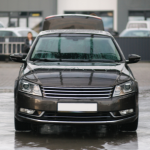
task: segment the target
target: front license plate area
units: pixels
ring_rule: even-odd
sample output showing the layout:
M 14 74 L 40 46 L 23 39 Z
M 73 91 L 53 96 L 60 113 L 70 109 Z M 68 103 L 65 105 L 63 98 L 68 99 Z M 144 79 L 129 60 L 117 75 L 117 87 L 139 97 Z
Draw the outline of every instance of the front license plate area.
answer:
M 60 112 L 66 113 L 64 112 L 68 113 L 66 112 L 72 113 L 70 112 L 75 113 L 90 113 L 88 112 L 92 113 L 96 113 L 97 111 L 97 103 L 58 103 L 57 111 Z

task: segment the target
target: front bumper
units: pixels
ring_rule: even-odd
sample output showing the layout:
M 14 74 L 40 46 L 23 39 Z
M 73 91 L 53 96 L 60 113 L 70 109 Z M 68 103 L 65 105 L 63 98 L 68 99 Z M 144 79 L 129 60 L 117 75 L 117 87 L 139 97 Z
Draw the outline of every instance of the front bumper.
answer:
M 16 118 L 19 120 L 19 121 L 31 123 L 35 123 L 50 124 L 48 123 L 53 124 L 120 124 L 132 122 L 137 119 L 136 115 L 128 117 L 128 118 L 119 119 L 110 121 L 59 121 L 49 120 L 45 120 L 35 119 L 19 115 L 18 114 Z
M 74 99 L 52 99 L 41 97 L 40 97 L 19 92 L 16 100 L 15 101 L 15 116 L 19 121 L 37 124 L 43 123 L 44 124 L 50 123 L 51 124 L 122 124 L 132 122 L 138 117 L 138 93 L 133 93 L 128 95 L 120 96 L 122 97 L 117 97 L 106 99 L 90 99 L 86 100 Z M 58 102 L 69 103 L 73 102 L 74 103 L 94 103 L 92 102 L 97 103 L 98 107 L 98 112 L 95 114 L 90 114 L 82 113 L 78 114 L 78 113 L 72 115 L 71 113 L 62 114 L 57 112 L 57 104 Z M 26 115 L 19 112 L 20 107 L 21 108 L 33 109 L 38 111 L 42 111 L 46 112 L 41 116 L 38 116 Z M 114 117 L 110 112 L 116 112 L 121 110 L 130 109 L 133 108 L 135 112 L 129 115 L 125 116 Z M 49 116 L 44 115 L 47 113 Z

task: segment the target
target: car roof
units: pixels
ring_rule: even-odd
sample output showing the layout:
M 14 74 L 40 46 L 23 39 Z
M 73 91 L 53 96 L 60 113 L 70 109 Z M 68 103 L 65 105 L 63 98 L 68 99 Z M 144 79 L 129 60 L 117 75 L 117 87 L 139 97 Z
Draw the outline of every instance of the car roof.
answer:
M 57 29 L 55 30 L 49 30 L 41 31 L 39 34 L 39 36 L 50 34 L 52 34 L 59 33 L 57 34 L 61 33 L 65 33 L 63 34 L 67 33 L 71 34 L 70 33 L 76 34 L 74 33 L 81 34 L 95 34 L 107 36 L 113 37 L 112 36 L 109 32 L 106 31 L 96 30 L 80 29 Z

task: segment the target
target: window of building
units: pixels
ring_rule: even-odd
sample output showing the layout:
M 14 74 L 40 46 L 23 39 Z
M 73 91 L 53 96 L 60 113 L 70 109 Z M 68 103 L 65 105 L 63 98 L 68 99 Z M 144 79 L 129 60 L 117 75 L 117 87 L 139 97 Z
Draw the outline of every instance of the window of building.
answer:
M 3 26 L 4 25 L 0 24 L 0 28 L 3 28 Z
M 0 22 L 5 26 L 3 27 L 7 27 L 9 22 L 9 13 L 7 12 L 0 12 Z
M 28 27 L 36 31 L 36 32 L 40 32 L 40 31 L 42 27 L 42 14 L 41 10 L 40 12 L 24 12 L 26 11 L 20 12 L 16 12 L 16 11 L 14 12 L 0 12 L 0 20 L 5 27 Z
M 139 21 L 150 20 L 150 11 L 129 11 L 129 13 L 128 20 L 131 21 Z
M 104 25 L 104 29 L 108 31 L 109 31 L 113 30 L 114 26 L 113 25 L 113 12 L 111 11 L 66 11 L 63 13 L 68 14 L 84 14 L 88 15 L 95 14 L 97 16 L 101 17 L 103 21 Z

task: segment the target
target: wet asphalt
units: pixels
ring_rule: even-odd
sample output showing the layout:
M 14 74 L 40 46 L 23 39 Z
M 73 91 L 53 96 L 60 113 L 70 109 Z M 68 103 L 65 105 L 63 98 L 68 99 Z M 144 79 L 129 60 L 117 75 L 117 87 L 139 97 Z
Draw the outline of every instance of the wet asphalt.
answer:
M 139 82 L 140 93 L 139 96 L 139 107 L 140 111 L 139 116 L 139 126 L 137 132 L 122 132 L 117 128 L 112 126 L 98 125 L 43 125 L 37 130 L 30 132 L 16 132 L 14 128 L 14 98 L 12 92 L 4 91 L 0 91 L 0 150 L 35 150 L 33 149 L 40 150 L 99 150 L 128 150 L 126 149 L 135 150 L 150 150 L 150 73 L 150 63 L 143 64 L 131 65 L 131 68 L 136 77 Z

